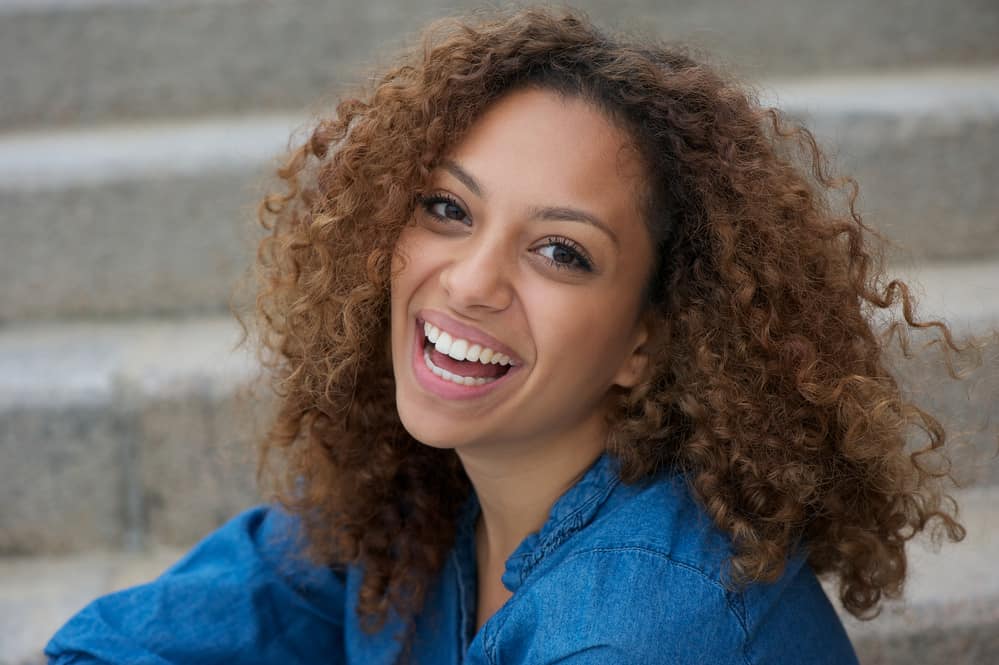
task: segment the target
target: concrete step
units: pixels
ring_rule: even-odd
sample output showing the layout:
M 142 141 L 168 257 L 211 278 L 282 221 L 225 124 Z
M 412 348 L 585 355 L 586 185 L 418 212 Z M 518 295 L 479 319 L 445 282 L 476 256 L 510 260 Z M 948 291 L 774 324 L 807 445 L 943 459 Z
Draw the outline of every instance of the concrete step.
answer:
M 257 497 L 252 478 L 254 450 L 271 405 L 265 393 L 250 396 L 244 389 L 257 373 L 257 365 L 247 350 L 232 351 L 239 330 L 229 319 L 209 318 L 178 321 L 30 324 L 0 327 L 0 474 L 0 554 L 80 551 L 92 547 L 135 548 L 151 543 L 184 545 Z M 950 445 L 958 478 L 965 485 L 999 485 L 999 428 L 999 341 L 996 337 L 982 349 L 983 366 L 962 382 L 948 381 L 938 357 L 897 363 L 912 399 L 939 415 L 954 437 Z M 913 273 L 923 283 L 925 312 L 942 312 L 958 332 L 980 333 L 999 327 L 999 260 L 988 264 L 927 267 Z
M 148 125 L 119 125 L 52 132 L 23 132 L 0 135 L 0 283 L 15 286 L 0 290 L 0 321 L 78 317 L 201 314 L 224 311 L 234 283 L 249 266 L 257 233 L 252 217 L 266 177 L 291 133 L 301 136 L 306 122 L 302 114 L 201 118 L 197 122 Z M 856 175 L 862 185 L 860 207 L 868 222 L 899 244 L 896 256 L 956 260 L 999 256 L 999 189 L 993 186 L 999 172 L 999 67 L 960 72 L 939 70 L 801 81 L 784 80 L 761 85 L 761 94 L 793 114 L 808 118 L 822 141 L 833 149 L 839 171 Z
M 939 260 L 987 257 L 999 254 L 999 188 L 993 186 L 999 176 L 999 68 L 972 70 L 931 69 L 894 75 L 886 71 L 874 76 L 837 77 L 770 83 L 762 87 L 763 96 L 812 128 L 829 153 L 835 171 L 855 177 L 861 187 L 858 209 L 873 227 L 883 232 L 896 246 L 893 251 L 896 257 Z
M 0 329 L 0 481 L 0 554 L 74 551 L 96 547 L 136 549 L 152 542 L 188 543 L 241 508 L 256 501 L 253 454 L 259 424 L 269 405 L 264 395 L 254 399 L 242 392 L 258 371 L 250 352 L 232 350 L 240 331 L 226 319 L 195 320 L 73 324 L 45 326 L 31 325 Z
M 301 0 L 290 2 L 185 0 L 163 3 L 117 0 L 1 0 L 0 11 L 0 88 L 6 92 L 0 110 L 0 127 L 79 124 L 168 114 L 194 115 L 281 109 L 305 105 L 337 86 L 363 78 L 358 66 L 383 57 L 431 18 L 481 5 L 473 1 L 413 0 L 402 5 L 394 0 L 372 0 L 362 3 Z M 830 3 L 819 0 L 767 0 L 748 5 L 730 0 L 710 0 L 694 3 L 677 0 L 581 0 L 575 4 L 602 23 L 695 43 L 752 75 L 795 74 L 894 67 L 979 64 L 999 61 L 999 5 L 985 0 L 956 0 L 951 3 L 892 0 L 875 3 L 858 0 Z
M 999 662 L 999 575 L 995 575 L 995 563 L 999 550 L 999 487 L 984 487 L 955 494 L 961 511 L 961 519 L 967 530 L 967 538 L 959 544 L 946 543 L 940 548 L 934 547 L 924 538 L 908 546 L 910 571 L 903 600 L 889 603 L 877 619 L 865 623 L 843 614 L 845 624 L 863 665 L 981 665 Z M 827 585 L 829 596 L 836 597 L 831 587 Z
M 862 623 L 842 613 L 845 624 L 863 665 L 978 665 L 999 661 L 999 577 L 993 573 L 999 550 L 999 487 L 992 487 L 960 492 L 957 497 L 969 536 L 959 544 L 946 544 L 938 551 L 927 548 L 925 542 L 910 543 L 910 575 L 903 601 L 888 603 L 879 619 Z M 182 555 L 182 549 L 157 547 L 137 553 L 99 552 L 59 557 L 0 557 L 0 665 L 24 665 L 42 662 L 41 648 L 64 622 L 95 597 L 153 579 Z M 835 600 L 835 589 L 827 584 L 827 593 Z
M 57 133 L 46 132 L 0 136 L 0 281 L 9 286 L 0 290 L 0 320 L 138 314 L 146 315 L 216 313 L 225 310 L 235 282 L 249 267 L 255 244 L 255 204 L 262 194 L 260 182 L 286 146 L 294 124 L 288 116 L 203 119 L 195 124 L 161 124 L 153 126 L 122 126 Z
M 42 651 L 49 638 L 69 617 L 96 597 L 152 580 L 181 557 L 183 549 L 156 547 L 141 552 L 97 551 L 68 556 L 0 557 L 0 665 L 33 665 L 46 663 Z

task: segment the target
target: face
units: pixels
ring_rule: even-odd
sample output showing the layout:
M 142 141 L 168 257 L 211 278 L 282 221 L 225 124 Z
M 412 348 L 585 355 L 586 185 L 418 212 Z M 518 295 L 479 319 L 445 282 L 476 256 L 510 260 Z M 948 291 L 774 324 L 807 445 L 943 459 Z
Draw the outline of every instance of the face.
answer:
M 398 413 L 409 434 L 427 445 L 470 450 L 487 446 L 527 449 L 602 436 L 610 393 L 637 384 L 644 372 L 646 329 L 640 318 L 641 292 L 653 259 L 639 204 L 645 173 L 625 134 L 588 102 L 530 88 L 513 92 L 497 101 L 477 120 L 464 140 L 445 156 L 397 245 L 391 296 L 391 341 Z

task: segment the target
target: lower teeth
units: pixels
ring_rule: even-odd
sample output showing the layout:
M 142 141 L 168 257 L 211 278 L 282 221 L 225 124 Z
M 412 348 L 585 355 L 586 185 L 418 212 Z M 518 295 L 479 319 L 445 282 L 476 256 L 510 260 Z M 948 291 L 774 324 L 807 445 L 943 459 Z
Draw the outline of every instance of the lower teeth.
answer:
M 435 365 L 430 359 L 430 354 L 429 347 L 424 349 L 424 359 L 427 366 L 435 375 L 442 378 L 453 382 L 459 385 L 472 386 L 485 384 L 496 380 L 496 377 L 467 377 L 454 374 Z

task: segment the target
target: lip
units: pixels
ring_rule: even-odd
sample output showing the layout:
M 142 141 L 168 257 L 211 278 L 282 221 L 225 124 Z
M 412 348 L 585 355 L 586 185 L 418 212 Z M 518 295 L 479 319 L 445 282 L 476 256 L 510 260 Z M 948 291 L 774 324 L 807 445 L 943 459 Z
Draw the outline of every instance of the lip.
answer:
M 425 321 L 447 332 L 453 337 L 457 336 L 466 340 L 471 343 L 490 348 L 495 352 L 503 353 L 511 359 L 513 365 L 518 366 L 524 364 L 518 355 L 511 349 L 495 338 L 473 327 L 463 324 L 444 314 L 433 310 L 423 309 L 416 313 L 417 322 Z
M 479 398 L 495 391 L 510 383 L 511 377 L 519 375 L 522 366 L 514 365 L 501 377 L 486 384 L 469 386 L 461 385 L 437 376 L 428 368 L 424 360 L 424 342 L 423 319 L 417 318 L 414 323 L 413 329 L 412 368 L 417 383 L 426 391 L 438 397 L 449 400 L 467 400 Z M 487 336 L 480 334 L 479 339 L 469 340 L 482 344 L 481 338 L 492 339 Z M 431 321 L 434 326 L 438 324 Z

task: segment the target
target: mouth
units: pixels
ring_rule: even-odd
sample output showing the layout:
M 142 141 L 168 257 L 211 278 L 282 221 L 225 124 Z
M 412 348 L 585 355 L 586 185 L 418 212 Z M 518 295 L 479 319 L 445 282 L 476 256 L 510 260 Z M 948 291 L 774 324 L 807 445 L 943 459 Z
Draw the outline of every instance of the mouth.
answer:
M 414 338 L 413 368 L 416 378 L 423 388 L 436 395 L 449 399 L 463 399 L 479 397 L 493 391 L 509 381 L 510 377 L 518 373 L 519 362 L 502 351 L 460 337 L 418 318 L 415 325 Z

